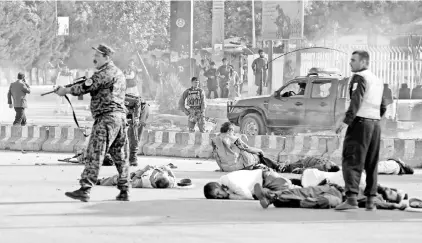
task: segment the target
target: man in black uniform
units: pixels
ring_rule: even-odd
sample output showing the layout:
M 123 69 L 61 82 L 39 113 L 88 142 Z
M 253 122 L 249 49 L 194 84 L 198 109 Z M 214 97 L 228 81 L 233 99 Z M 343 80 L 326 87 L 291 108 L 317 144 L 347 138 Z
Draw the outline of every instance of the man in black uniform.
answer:
M 358 209 L 357 196 L 359 192 L 359 185 L 363 169 L 365 169 L 367 175 L 366 180 L 366 187 L 364 193 L 367 199 L 366 209 L 371 211 L 376 209 L 374 202 L 377 195 L 377 164 L 379 159 L 380 141 L 381 131 L 380 124 L 380 120 L 386 111 L 386 103 L 383 95 L 384 83 L 368 70 L 369 60 L 369 54 L 365 51 L 356 51 L 352 53 L 350 65 L 351 69 L 354 74 L 351 79 L 349 91 L 351 100 L 350 105 L 345 115 L 344 119 L 336 124 L 336 133 L 340 133 L 346 125 L 348 126 L 345 137 L 342 156 L 343 160 L 342 164 L 347 200 L 343 203 L 337 206 L 336 210 Z

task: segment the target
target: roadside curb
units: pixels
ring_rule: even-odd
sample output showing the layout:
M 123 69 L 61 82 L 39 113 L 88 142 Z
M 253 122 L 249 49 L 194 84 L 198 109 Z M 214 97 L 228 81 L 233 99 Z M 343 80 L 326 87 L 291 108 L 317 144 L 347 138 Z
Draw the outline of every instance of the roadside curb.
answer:
M 78 128 L 67 126 L 60 127 L 56 126 L 22 126 L 1 125 L 0 134 L 0 150 L 20 150 L 54 152 L 62 152 L 73 153 L 79 151 L 87 146 L 89 139 L 83 136 L 83 130 Z M 258 136 L 248 136 L 247 145 L 262 149 L 267 156 L 278 161 L 286 161 L 293 162 L 306 156 L 323 156 L 329 158 L 338 164 L 341 164 L 343 141 L 344 137 L 314 135 L 316 136 L 285 136 L 262 135 Z M 165 156 L 195 158 L 212 158 L 212 152 L 211 139 L 217 135 L 216 133 L 194 133 L 170 131 L 149 130 L 145 130 L 139 143 L 140 148 L 139 153 L 148 156 Z M 410 165 L 415 166 L 422 166 L 422 139 L 407 139 L 383 138 L 381 141 L 380 160 L 391 158 L 400 158 Z

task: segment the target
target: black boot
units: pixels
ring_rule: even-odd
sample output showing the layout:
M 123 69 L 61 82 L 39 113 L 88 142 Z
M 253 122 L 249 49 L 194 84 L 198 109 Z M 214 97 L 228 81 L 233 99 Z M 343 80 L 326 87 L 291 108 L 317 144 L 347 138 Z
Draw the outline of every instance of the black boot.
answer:
M 130 166 L 138 166 L 137 157 L 136 153 L 131 153 L 129 157 L 129 160 Z
M 90 199 L 90 192 L 91 188 L 85 188 L 81 187 L 81 188 L 75 191 L 71 192 L 66 192 L 65 194 L 66 196 L 76 200 L 79 200 L 83 202 L 88 202 Z
M 129 192 L 126 190 L 121 190 L 119 194 L 116 196 L 116 200 L 121 201 L 129 201 Z

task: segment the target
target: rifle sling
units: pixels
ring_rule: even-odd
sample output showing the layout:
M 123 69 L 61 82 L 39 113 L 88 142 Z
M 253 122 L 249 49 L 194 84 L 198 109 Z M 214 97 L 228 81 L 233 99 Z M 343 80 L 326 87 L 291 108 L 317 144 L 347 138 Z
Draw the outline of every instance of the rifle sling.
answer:
M 73 106 L 67 95 L 64 96 L 70 105 L 72 109 L 73 117 L 74 120 L 78 128 L 81 129 L 84 136 L 84 137 L 88 137 L 90 136 L 86 134 L 85 129 L 82 129 L 79 124 L 77 119 L 76 116 Z

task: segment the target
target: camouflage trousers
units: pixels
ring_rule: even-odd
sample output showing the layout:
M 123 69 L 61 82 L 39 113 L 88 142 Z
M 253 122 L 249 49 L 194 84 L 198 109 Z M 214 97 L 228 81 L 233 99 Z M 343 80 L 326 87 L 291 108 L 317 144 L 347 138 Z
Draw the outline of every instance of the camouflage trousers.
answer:
M 144 128 L 144 126 L 142 125 L 136 126 L 130 125 L 128 131 L 129 152 L 129 162 L 132 163 L 136 162 L 137 160 L 137 156 L 139 148 L 139 142 L 141 139 Z M 134 130 L 136 129 L 136 135 L 134 131 Z
M 85 161 L 85 168 L 81 176 L 80 183 L 81 187 L 92 187 L 97 181 L 101 165 L 107 153 L 110 154 L 114 161 L 119 175 L 117 186 L 120 190 L 128 190 L 129 188 L 130 178 L 128 158 L 127 126 L 126 115 L 119 113 L 108 113 L 96 119 L 93 125 L 91 134 L 84 159 Z
M 199 109 L 191 108 L 187 111 L 189 111 L 188 122 L 189 131 L 193 132 L 194 130 L 195 132 L 195 125 L 198 124 L 198 127 L 201 133 L 205 132 L 205 117 L 204 112 L 203 112 Z

